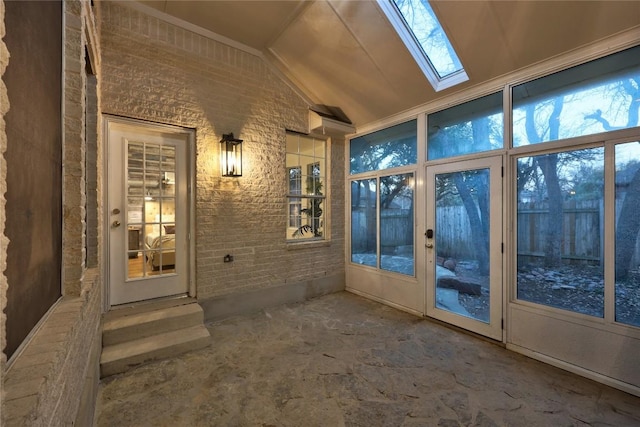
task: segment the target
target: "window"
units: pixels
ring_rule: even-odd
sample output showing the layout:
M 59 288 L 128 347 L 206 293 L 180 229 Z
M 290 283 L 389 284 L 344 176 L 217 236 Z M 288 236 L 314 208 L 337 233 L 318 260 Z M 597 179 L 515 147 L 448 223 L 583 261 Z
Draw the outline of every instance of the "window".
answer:
M 293 167 L 288 167 L 289 177 L 289 220 L 289 226 L 287 227 L 297 229 L 302 225 L 301 217 L 302 213 L 301 212 L 302 206 L 300 197 L 294 197 L 292 196 L 302 194 L 302 171 L 300 166 Z
M 438 20 L 433 9 L 427 0 L 378 0 L 378 3 L 383 11 L 425 75 L 436 91 L 442 90 L 468 80 L 468 77 L 453 47 Z
M 502 93 L 498 92 L 433 114 L 428 115 L 428 121 L 427 158 L 431 160 L 481 152 L 503 148 L 503 101 Z
M 319 240 L 325 238 L 326 185 L 327 181 L 326 161 L 327 141 L 302 134 L 286 133 L 286 166 L 288 182 L 286 240 Z
M 640 224 L 637 213 L 640 208 L 640 146 L 637 142 L 603 143 L 601 147 L 578 148 L 540 154 L 536 145 L 554 141 L 637 127 L 640 121 L 638 102 L 640 98 L 640 46 L 638 46 L 513 88 L 513 140 L 516 147 L 531 146 L 529 155 L 520 155 L 517 160 L 517 299 L 599 318 L 610 318 L 606 313 L 607 307 L 613 307 L 615 322 L 640 327 L 637 304 L 634 299 L 640 279 L 638 268 L 640 264 Z M 611 260 L 615 274 L 615 281 L 605 280 L 605 268 Z M 607 208 L 611 202 L 615 217 L 609 217 Z M 615 258 L 609 258 L 612 246 L 615 250 Z
M 414 173 L 407 173 L 380 177 L 379 194 L 380 216 L 380 269 L 390 271 L 407 275 L 414 276 Z
M 633 48 L 520 85 L 513 87 L 513 140 L 516 147 L 616 130 L 638 126 L 640 111 L 637 107 L 640 96 L 640 45 Z
M 417 121 L 413 120 L 369 134 L 355 138 L 350 141 L 350 173 L 354 174 L 415 164 L 417 160 Z
M 517 187 L 518 191 L 517 226 L 517 295 L 519 299 L 601 318 L 604 316 L 604 266 L 601 245 L 604 235 L 603 225 L 604 181 L 604 150 L 600 147 L 538 155 L 519 158 L 517 162 Z
M 615 242 L 615 320 L 618 322 L 640 327 L 640 307 L 633 295 L 637 295 L 640 284 L 640 246 L 639 242 L 640 218 L 637 213 L 640 209 L 640 142 L 631 142 L 615 146 Z
M 383 270 L 414 276 L 414 174 L 410 173 L 382 176 L 378 179 L 372 179 L 352 180 L 351 185 L 351 261 L 356 264 L 377 267 Z
M 410 276 L 415 276 L 414 261 L 414 193 L 415 171 L 406 171 L 407 167 L 417 164 L 417 120 L 407 122 L 355 138 L 350 141 L 350 171 L 352 175 L 361 173 L 376 172 L 376 177 L 357 178 L 351 181 L 351 261 L 355 264 L 364 265 Z M 389 169 L 397 169 L 393 173 Z
M 377 179 L 363 179 L 351 181 L 351 261 L 357 264 L 377 267 Z

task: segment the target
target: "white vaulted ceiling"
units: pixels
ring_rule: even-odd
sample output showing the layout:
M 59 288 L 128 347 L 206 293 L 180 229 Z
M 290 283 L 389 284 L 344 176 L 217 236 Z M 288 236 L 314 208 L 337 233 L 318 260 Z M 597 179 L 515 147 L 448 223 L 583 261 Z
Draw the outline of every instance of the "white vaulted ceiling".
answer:
M 225 37 L 261 54 L 284 74 L 312 103 L 340 108 L 357 127 L 368 124 L 534 64 L 628 30 L 638 31 L 640 44 L 640 1 L 485 1 L 430 1 L 469 76 L 468 82 L 440 92 L 435 92 L 380 9 L 376 1 L 332 0 L 304 1 L 217 1 L 140 1 L 144 6 Z

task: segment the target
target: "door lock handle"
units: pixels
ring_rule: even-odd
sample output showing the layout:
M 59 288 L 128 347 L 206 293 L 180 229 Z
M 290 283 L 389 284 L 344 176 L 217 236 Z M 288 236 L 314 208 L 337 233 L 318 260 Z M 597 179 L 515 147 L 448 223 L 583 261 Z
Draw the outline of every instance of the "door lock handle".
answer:
M 121 225 L 120 221 L 116 220 L 112 223 L 113 228 L 116 228 L 120 226 Z
M 433 243 L 427 243 L 425 246 L 428 248 L 432 248 L 434 247 Z

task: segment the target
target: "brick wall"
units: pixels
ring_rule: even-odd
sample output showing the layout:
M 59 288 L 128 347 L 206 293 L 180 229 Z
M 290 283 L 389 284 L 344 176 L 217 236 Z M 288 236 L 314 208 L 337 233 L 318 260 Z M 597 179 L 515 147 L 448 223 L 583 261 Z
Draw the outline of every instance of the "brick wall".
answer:
M 80 1 L 65 2 L 65 26 L 64 30 L 65 54 L 63 63 L 64 75 L 64 87 L 63 100 L 65 125 L 64 130 L 63 155 L 64 162 L 63 177 L 63 295 L 79 295 L 85 259 L 85 204 L 86 200 L 85 185 L 85 119 L 84 115 L 86 78 L 85 71 L 85 35 L 83 31 Z
M 198 299 L 304 282 L 335 275 L 344 275 L 344 141 L 335 141 L 332 148 L 331 199 L 331 244 L 298 245 L 293 249 L 285 243 L 285 197 L 287 181 L 285 174 L 285 129 L 308 132 L 308 107 L 300 97 L 274 73 L 261 57 L 226 45 L 183 29 L 120 4 L 102 3 L 101 39 L 102 69 L 101 106 L 103 112 L 196 129 L 196 275 Z M 220 140 L 223 133 L 230 133 L 244 140 L 243 178 L 221 178 L 218 161 Z M 224 254 L 233 254 L 233 263 L 223 263 Z

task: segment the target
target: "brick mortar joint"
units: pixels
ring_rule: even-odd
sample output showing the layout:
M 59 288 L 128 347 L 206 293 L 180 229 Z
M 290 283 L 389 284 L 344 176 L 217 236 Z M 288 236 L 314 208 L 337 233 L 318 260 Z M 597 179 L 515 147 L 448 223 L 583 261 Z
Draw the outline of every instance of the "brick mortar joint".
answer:
M 100 278 L 97 269 L 92 269 L 91 273 L 86 275 L 86 279 L 94 284 L 87 283 L 85 294 L 80 296 L 64 297 L 54 309 L 49 317 L 36 333 L 32 340 L 27 345 L 23 353 L 7 373 L 2 381 L 9 382 L 13 380 L 14 384 L 28 383 L 34 379 L 27 376 L 23 381 L 14 378 L 14 368 L 24 368 L 30 365 L 20 365 L 20 359 L 22 355 L 29 356 L 29 346 L 49 345 L 51 344 L 39 342 L 46 337 L 47 327 L 54 326 L 57 321 L 67 325 L 69 315 L 73 316 L 72 326 L 66 330 L 63 341 L 65 345 L 60 346 L 45 363 L 49 365 L 43 381 L 39 386 L 32 382 L 33 388 L 27 396 L 3 403 L 3 411 L 7 411 L 12 405 L 32 396 L 36 396 L 35 405 L 27 408 L 18 417 L 24 420 L 32 420 L 42 414 L 42 409 L 52 403 L 42 397 L 54 398 L 60 395 L 55 392 L 56 386 L 59 382 L 59 375 L 73 362 L 74 350 L 77 346 L 82 345 L 81 336 L 94 328 L 87 328 L 87 321 L 92 311 L 100 312 L 99 297 L 101 290 L 99 286 Z M 100 315 L 95 315 L 94 320 L 99 329 Z M 78 302 L 82 303 L 77 307 L 73 306 Z

